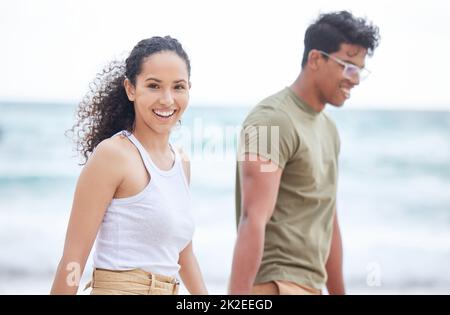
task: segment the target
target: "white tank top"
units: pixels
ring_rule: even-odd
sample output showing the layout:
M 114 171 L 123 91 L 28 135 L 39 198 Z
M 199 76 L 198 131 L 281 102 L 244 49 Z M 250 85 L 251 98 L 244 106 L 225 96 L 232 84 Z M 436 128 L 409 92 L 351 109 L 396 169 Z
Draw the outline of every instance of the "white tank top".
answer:
M 94 268 L 100 268 L 114 270 L 126 270 L 140 268 L 148 272 L 175 277 L 178 277 L 179 265 L 179 254 L 188 244 L 192 240 L 194 229 L 194 221 L 191 206 L 189 189 L 183 168 L 181 158 L 176 149 L 172 149 L 175 155 L 175 161 L 173 166 L 169 171 L 160 170 L 152 161 L 148 153 L 134 135 L 122 130 L 123 135 L 127 136 L 139 151 L 145 166 L 151 178 L 149 184 L 139 193 L 133 196 L 125 198 L 113 199 L 107 209 L 97 236 L 95 250 L 93 257 Z

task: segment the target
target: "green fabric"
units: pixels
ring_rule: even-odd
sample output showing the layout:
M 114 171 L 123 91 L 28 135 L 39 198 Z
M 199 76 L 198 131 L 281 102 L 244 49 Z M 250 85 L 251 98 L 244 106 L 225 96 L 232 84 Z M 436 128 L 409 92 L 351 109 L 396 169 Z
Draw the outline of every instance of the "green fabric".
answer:
M 264 251 L 261 265 L 254 283 L 262 283 L 275 280 L 286 280 L 317 289 L 322 289 L 326 283 L 327 278 L 325 266 L 331 243 L 333 218 L 336 201 L 338 170 L 338 158 L 340 147 L 339 137 L 335 124 L 325 112 L 317 113 L 297 97 L 290 88 L 286 88 L 260 102 L 249 114 L 242 125 L 249 135 L 241 139 L 239 154 L 250 153 L 257 154 L 271 160 L 283 170 L 275 208 L 272 216 L 266 227 Z M 238 224 L 241 212 L 241 202 L 239 176 L 239 170 L 237 166 L 236 183 L 236 216 Z M 278 126 L 279 144 L 269 135 L 265 137 L 262 126 Z M 257 142 L 268 145 L 268 149 L 258 150 Z

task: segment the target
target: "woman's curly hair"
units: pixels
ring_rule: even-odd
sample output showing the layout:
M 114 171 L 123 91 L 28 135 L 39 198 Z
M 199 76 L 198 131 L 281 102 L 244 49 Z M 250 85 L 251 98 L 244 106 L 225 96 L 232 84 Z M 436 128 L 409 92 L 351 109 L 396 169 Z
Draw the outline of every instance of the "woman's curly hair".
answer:
M 75 139 L 76 145 L 76 150 L 81 153 L 84 158 L 84 164 L 86 163 L 90 155 L 98 144 L 105 139 L 109 138 L 119 131 L 124 130 L 131 132 L 134 130 L 135 116 L 134 104 L 129 100 L 124 87 L 124 81 L 127 77 L 134 86 L 136 83 L 136 77 L 141 73 L 141 66 L 145 58 L 157 53 L 165 51 L 172 51 L 185 61 L 190 77 L 190 61 L 187 54 L 180 43 L 175 39 L 169 36 L 163 37 L 154 37 L 142 40 L 135 46 L 128 57 L 125 61 L 113 61 L 99 73 L 89 87 L 89 91 L 79 104 L 78 110 L 76 115 L 77 121 L 73 127 L 65 133 L 72 134 Z

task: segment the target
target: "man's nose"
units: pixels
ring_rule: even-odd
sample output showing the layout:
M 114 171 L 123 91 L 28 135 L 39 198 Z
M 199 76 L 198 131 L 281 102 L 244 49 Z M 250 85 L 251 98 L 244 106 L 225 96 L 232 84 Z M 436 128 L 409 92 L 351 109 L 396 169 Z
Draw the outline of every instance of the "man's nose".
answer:
M 360 84 L 360 78 L 359 74 L 357 74 L 355 75 L 350 78 L 349 79 L 352 84 L 352 85 L 356 86 Z

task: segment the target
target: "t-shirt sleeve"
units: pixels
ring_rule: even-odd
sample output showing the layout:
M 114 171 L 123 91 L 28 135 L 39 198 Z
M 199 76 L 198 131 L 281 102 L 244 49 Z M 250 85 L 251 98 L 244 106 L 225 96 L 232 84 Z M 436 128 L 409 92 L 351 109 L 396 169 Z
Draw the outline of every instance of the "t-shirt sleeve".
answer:
M 292 124 L 291 120 L 284 111 L 275 109 L 270 107 L 264 107 L 251 113 L 244 122 L 242 127 L 238 152 L 238 161 L 243 161 L 246 154 L 252 154 L 257 155 L 270 161 L 282 169 L 291 158 L 296 150 L 299 142 L 298 137 Z

